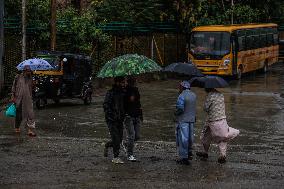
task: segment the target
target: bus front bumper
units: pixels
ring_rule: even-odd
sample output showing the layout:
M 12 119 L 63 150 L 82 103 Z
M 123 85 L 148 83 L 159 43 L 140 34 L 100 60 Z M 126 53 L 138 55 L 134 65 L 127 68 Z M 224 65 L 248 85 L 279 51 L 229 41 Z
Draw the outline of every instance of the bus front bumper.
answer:
M 232 74 L 231 70 L 227 67 L 212 66 L 208 67 L 201 66 L 197 66 L 197 67 L 203 74 L 208 75 L 232 75 Z

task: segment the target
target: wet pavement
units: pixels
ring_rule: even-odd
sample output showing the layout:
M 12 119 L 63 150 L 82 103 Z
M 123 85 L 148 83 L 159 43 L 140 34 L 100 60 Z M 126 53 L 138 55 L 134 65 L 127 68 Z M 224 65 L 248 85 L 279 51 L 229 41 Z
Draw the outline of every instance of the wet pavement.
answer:
M 240 130 L 242 134 L 229 144 L 228 155 L 228 162 L 222 166 L 216 162 L 218 157 L 218 150 L 216 146 L 212 146 L 208 162 L 199 161 L 195 156 L 190 166 L 181 166 L 175 164 L 176 154 L 173 115 L 177 93 L 178 80 L 168 80 L 139 83 L 144 113 L 144 121 L 141 135 L 141 140 L 137 145 L 136 152 L 139 162 L 133 163 L 127 162 L 123 165 L 114 165 L 110 163 L 111 157 L 106 158 L 102 156 L 104 143 L 108 138 L 108 131 L 105 124 L 102 106 L 104 91 L 96 91 L 93 103 L 89 106 L 85 106 L 82 101 L 76 99 L 72 100 L 65 100 L 59 105 L 49 104 L 45 110 L 36 111 L 37 132 L 39 136 L 35 138 L 27 138 L 24 131 L 17 137 L 13 132 L 13 120 L 0 116 L 0 188 L 121 188 L 236 188 L 281 188 L 284 183 L 284 93 L 284 62 L 273 66 L 267 74 L 253 73 L 246 76 L 240 81 L 234 80 L 229 81 L 231 87 L 220 90 L 225 94 L 226 110 L 229 125 Z M 204 120 L 205 115 L 202 109 L 205 93 L 202 89 L 193 88 L 198 97 L 198 114 L 195 130 L 195 151 L 200 150 L 199 136 Z M 120 157 L 125 158 L 123 151 Z

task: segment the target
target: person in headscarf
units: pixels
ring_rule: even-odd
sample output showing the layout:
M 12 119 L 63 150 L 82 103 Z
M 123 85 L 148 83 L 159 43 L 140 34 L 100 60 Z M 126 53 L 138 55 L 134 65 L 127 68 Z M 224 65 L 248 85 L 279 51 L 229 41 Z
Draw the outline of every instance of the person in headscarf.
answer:
M 204 105 L 204 110 L 207 114 L 206 121 L 200 138 L 203 146 L 204 152 L 197 152 L 196 155 L 206 160 L 208 157 L 208 153 L 210 146 L 211 142 L 217 143 L 219 148 L 220 154 L 218 161 L 220 163 L 225 163 L 226 161 L 227 142 L 239 135 L 239 130 L 233 128 L 228 126 L 226 119 L 225 108 L 224 95 L 220 92 L 213 88 L 208 88 L 204 90 L 208 93 L 207 94 L 206 99 Z
M 176 161 L 179 164 L 189 165 L 189 158 L 191 161 L 192 157 L 192 146 L 194 138 L 194 126 L 196 118 L 196 97 L 195 93 L 190 90 L 190 83 L 186 81 L 182 81 L 180 84 L 179 89 L 180 94 L 179 94 L 176 105 L 176 109 L 175 114 L 177 123 L 176 128 L 176 140 L 178 151 L 178 152 L 180 159 Z
M 16 107 L 15 129 L 15 133 L 20 133 L 20 128 L 23 127 L 27 127 L 28 129 L 28 135 L 31 136 L 36 136 L 35 131 L 34 133 L 35 126 L 35 122 L 34 118 L 35 118 L 33 109 L 32 90 L 32 72 L 30 67 L 29 66 L 25 66 L 22 73 L 16 75 L 13 83 L 12 90 L 12 101 L 15 103 Z

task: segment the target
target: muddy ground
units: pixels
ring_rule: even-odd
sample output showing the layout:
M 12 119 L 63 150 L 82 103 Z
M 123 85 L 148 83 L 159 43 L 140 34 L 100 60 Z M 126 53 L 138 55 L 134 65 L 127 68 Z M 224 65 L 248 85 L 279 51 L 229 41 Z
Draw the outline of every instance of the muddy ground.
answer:
M 139 83 L 144 111 L 144 121 L 142 129 L 142 137 L 136 148 L 137 162 L 127 162 L 123 165 L 112 165 L 111 157 L 103 158 L 103 145 L 108 138 L 108 131 L 105 124 L 102 106 L 104 91 L 96 91 L 93 103 L 89 106 L 85 106 L 79 99 L 65 100 L 59 105 L 50 104 L 43 110 L 36 110 L 38 138 L 28 138 L 24 129 L 20 135 L 15 135 L 13 131 L 13 120 L 0 115 L 0 189 L 21 188 L 25 189 L 34 188 L 161 188 L 282 188 L 284 184 L 284 108 L 284 64 L 280 63 L 273 66 L 267 74 L 255 73 L 247 75 L 240 81 L 230 80 L 230 87 L 222 90 L 225 96 L 226 110 L 229 125 L 242 131 L 240 136 L 230 143 L 228 151 L 228 162 L 223 165 L 217 164 L 218 150 L 216 146 L 212 146 L 208 162 L 201 161 L 194 156 L 190 166 L 182 166 L 175 163 L 176 156 L 173 114 L 177 92 L 178 81 L 174 80 L 155 81 Z M 195 151 L 201 149 L 199 142 L 199 136 L 204 120 L 204 113 L 202 109 L 205 92 L 198 88 L 192 88 L 198 94 L 198 116 L 195 131 Z M 121 157 L 125 160 L 125 154 L 121 151 Z

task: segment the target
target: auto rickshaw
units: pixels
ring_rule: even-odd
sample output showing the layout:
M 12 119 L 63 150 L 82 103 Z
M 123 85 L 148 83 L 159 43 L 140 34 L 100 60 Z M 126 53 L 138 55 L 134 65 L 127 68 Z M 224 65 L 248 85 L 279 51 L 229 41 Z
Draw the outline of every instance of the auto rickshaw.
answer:
M 83 100 L 84 104 L 89 105 L 92 100 L 92 65 L 90 57 L 82 55 L 59 52 L 42 51 L 34 53 L 36 57 L 48 61 L 53 68 L 52 70 L 36 71 L 33 72 L 33 83 L 34 81 L 33 95 L 35 104 L 38 109 L 44 108 L 47 104 L 48 99 L 52 99 L 55 103 L 59 103 L 61 99 L 75 98 L 79 98 Z

